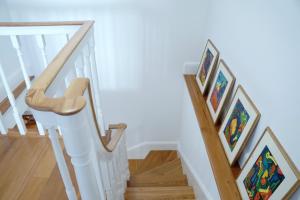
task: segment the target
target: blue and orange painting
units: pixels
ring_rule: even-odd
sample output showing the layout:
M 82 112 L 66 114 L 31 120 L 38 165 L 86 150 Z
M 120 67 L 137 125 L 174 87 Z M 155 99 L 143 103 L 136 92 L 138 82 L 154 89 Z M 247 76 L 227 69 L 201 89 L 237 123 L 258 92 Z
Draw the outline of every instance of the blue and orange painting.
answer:
M 228 83 L 228 81 L 222 72 L 221 70 L 219 73 L 211 96 L 210 99 L 211 104 L 215 112 L 217 111 L 218 107 L 223 96 L 227 85 Z
M 263 150 L 248 174 L 243 181 L 244 185 L 246 189 L 250 200 L 268 200 L 283 181 L 285 177 L 280 168 L 276 160 L 266 145 Z
M 211 66 L 212 62 L 214 56 L 213 55 L 209 49 L 208 48 L 205 54 L 204 61 L 201 67 L 200 73 L 199 74 L 199 78 L 202 84 L 203 86 L 204 84 L 208 74 L 208 72 Z
M 241 135 L 250 117 L 248 113 L 241 102 L 240 99 L 238 99 L 230 116 L 225 127 L 223 132 L 226 138 L 226 139 L 231 151 L 233 151 L 233 150 Z

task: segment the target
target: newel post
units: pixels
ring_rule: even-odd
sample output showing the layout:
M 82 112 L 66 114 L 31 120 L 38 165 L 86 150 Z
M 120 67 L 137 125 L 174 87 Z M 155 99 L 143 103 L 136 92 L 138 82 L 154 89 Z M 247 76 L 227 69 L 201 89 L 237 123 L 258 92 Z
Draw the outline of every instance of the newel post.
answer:
M 87 106 L 81 111 L 73 115 L 67 116 L 63 116 L 59 117 L 60 126 L 62 131 L 65 147 L 68 154 L 71 158 L 72 163 L 75 171 L 77 181 L 81 195 L 83 200 L 102 199 L 106 199 L 102 184 L 98 171 L 96 171 L 100 169 L 95 165 L 97 158 L 95 156 L 95 152 L 93 141 L 89 134 L 91 127 L 89 126 L 90 122 L 88 120 L 87 110 Z

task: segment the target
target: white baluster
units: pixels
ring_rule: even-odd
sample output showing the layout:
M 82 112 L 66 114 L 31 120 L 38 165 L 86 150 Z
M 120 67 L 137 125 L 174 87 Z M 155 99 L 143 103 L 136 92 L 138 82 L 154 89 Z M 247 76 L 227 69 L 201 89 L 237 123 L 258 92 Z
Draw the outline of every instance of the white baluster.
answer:
M 71 81 L 77 77 L 76 73 L 76 69 L 74 68 L 72 68 L 70 72 L 69 72 L 65 78 L 65 83 L 66 87 L 68 87 Z
M 14 117 L 18 127 L 19 131 L 21 135 L 25 135 L 26 131 L 26 127 L 20 113 L 19 112 L 16 106 L 16 104 L 14 96 L 12 92 L 6 79 L 6 75 L 4 73 L 1 63 L 0 64 L 0 74 L 2 81 L 3 84 L 8 98 L 11 106 L 12 106 L 13 112 Z
M 76 175 L 77 180 L 82 198 L 84 200 L 101 199 L 105 199 L 105 192 L 101 189 L 103 189 L 102 184 L 98 182 L 97 173 L 95 170 L 99 170 L 99 167 L 95 166 L 93 159 L 97 159 L 92 152 L 93 151 L 92 144 L 93 146 L 93 141 L 88 133 L 93 132 L 92 127 L 89 126 L 89 118 L 86 116 L 90 116 L 86 113 L 91 111 L 87 109 L 87 105 L 83 110 L 76 114 L 68 116 L 60 116 L 58 120 L 61 124 L 60 124 L 62 131 L 63 136 L 66 150 L 71 159 Z
M 41 51 L 43 63 L 43 67 L 46 68 L 47 68 L 48 64 L 48 61 L 46 51 L 46 47 L 45 36 L 43 35 L 35 35 L 35 36 L 37 43 L 37 44 Z
M 29 77 L 29 76 L 25 67 L 24 59 L 23 58 L 23 54 L 21 50 L 21 45 L 19 36 L 12 35 L 10 36 L 12 44 L 15 49 L 16 50 L 19 61 L 23 75 L 26 84 L 26 88 L 29 89 L 31 85 L 31 83 Z M 37 121 L 36 120 L 37 127 L 40 135 L 45 135 L 45 133 L 44 129 L 41 124 Z
M 98 70 L 95 55 L 95 47 L 94 38 L 92 34 L 91 38 L 88 43 L 89 52 L 89 56 L 91 67 L 90 65 L 91 69 L 92 73 L 91 72 L 93 83 L 93 87 L 95 88 L 94 93 L 95 91 L 95 103 L 98 120 L 98 123 L 101 130 L 101 135 L 105 135 L 105 125 L 101 108 L 100 91 L 100 80 L 98 74 Z
M 84 72 L 84 67 L 83 56 L 84 55 L 80 54 L 79 58 L 75 63 L 75 68 L 77 77 L 85 77 Z
M 112 195 L 113 199 L 117 199 L 116 188 L 117 183 L 116 178 L 114 167 L 113 160 L 111 157 L 107 162 L 108 166 L 109 175 L 111 182 L 111 187 Z
M 30 80 L 28 74 L 26 70 L 25 65 L 23 58 L 23 55 L 21 49 L 21 45 L 19 36 L 13 35 L 10 36 L 10 37 L 12 44 L 15 49 L 16 50 L 19 61 L 23 75 L 26 85 L 26 88 L 29 89 L 30 87 Z
M 1 134 L 7 134 L 8 131 L 3 122 L 3 117 L 0 111 L 0 130 Z
M 102 158 L 102 160 L 100 157 L 100 165 L 102 177 L 104 183 L 107 199 L 108 200 L 113 200 L 112 188 L 111 183 L 111 179 L 114 177 L 110 177 L 110 173 L 108 168 L 108 164 L 106 160 L 107 159 Z
M 70 38 L 69 34 L 65 34 L 66 41 L 67 43 L 70 39 Z
M 53 127 L 49 129 L 48 128 L 49 135 L 52 145 L 57 163 L 61 176 L 63 180 L 67 195 L 69 200 L 77 200 L 77 197 L 75 189 L 72 183 L 72 182 L 65 159 L 63 153 L 63 151 L 58 138 L 56 129 Z

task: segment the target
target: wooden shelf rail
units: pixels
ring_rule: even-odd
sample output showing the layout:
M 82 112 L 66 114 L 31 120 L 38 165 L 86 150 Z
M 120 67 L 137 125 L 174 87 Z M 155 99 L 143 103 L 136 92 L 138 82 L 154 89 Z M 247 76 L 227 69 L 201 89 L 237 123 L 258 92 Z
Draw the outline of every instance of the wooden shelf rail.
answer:
M 241 170 L 239 166 L 230 167 L 229 163 L 218 135 L 218 127 L 214 123 L 211 117 L 204 97 L 201 93 L 199 89 L 194 75 L 184 75 L 184 76 L 192 102 L 194 109 L 205 145 L 206 149 L 210 162 L 214 176 L 219 192 L 221 199 L 226 200 L 236 200 L 241 199 L 238 188 L 235 181 L 237 177 Z

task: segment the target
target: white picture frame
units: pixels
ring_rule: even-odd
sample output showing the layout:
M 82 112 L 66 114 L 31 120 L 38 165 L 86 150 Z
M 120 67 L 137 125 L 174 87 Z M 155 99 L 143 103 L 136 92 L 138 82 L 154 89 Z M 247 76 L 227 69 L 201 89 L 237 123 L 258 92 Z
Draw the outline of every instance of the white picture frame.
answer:
M 219 62 L 217 71 L 216 72 L 209 92 L 208 97 L 206 101 L 207 105 L 214 123 L 216 123 L 219 118 L 221 112 L 222 112 L 224 104 L 228 98 L 233 88 L 235 81 L 235 77 L 228 67 L 222 58 Z
M 223 123 L 222 123 L 218 133 L 220 139 L 227 157 L 229 164 L 232 166 L 235 162 L 241 153 L 260 118 L 260 113 L 254 104 L 241 85 L 239 85 L 236 91 L 232 101 L 224 119 Z
M 272 131 L 268 126 L 264 132 L 262 136 L 254 149 L 236 181 L 241 195 L 242 199 L 249 199 L 248 194 L 252 196 L 256 195 L 262 195 L 268 194 L 268 200 L 288 199 L 292 194 L 299 186 L 300 176 L 299 172 L 282 147 Z M 249 187 L 249 180 L 245 178 L 248 177 L 254 178 L 250 180 L 255 180 L 260 179 L 260 183 L 261 182 L 265 183 L 263 187 L 266 187 L 270 180 L 274 180 L 272 176 L 276 170 L 276 174 L 278 174 L 275 186 L 274 184 L 266 190 L 262 188 L 260 189 L 252 187 L 251 191 L 247 192 L 246 187 Z M 252 173 L 256 171 L 254 166 L 257 166 L 257 164 L 264 163 L 265 160 L 262 160 L 262 157 L 267 157 L 271 164 L 273 169 L 273 172 L 263 167 L 262 170 L 263 173 Z M 267 182 L 261 180 L 262 178 L 267 180 Z M 251 173 L 248 172 L 252 169 Z M 258 194 L 256 191 L 260 191 Z
M 206 92 L 208 84 L 211 78 L 216 66 L 219 55 L 219 52 L 212 42 L 212 41 L 208 39 L 207 43 L 200 62 L 196 76 L 196 80 L 202 94 L 203 94 Z

